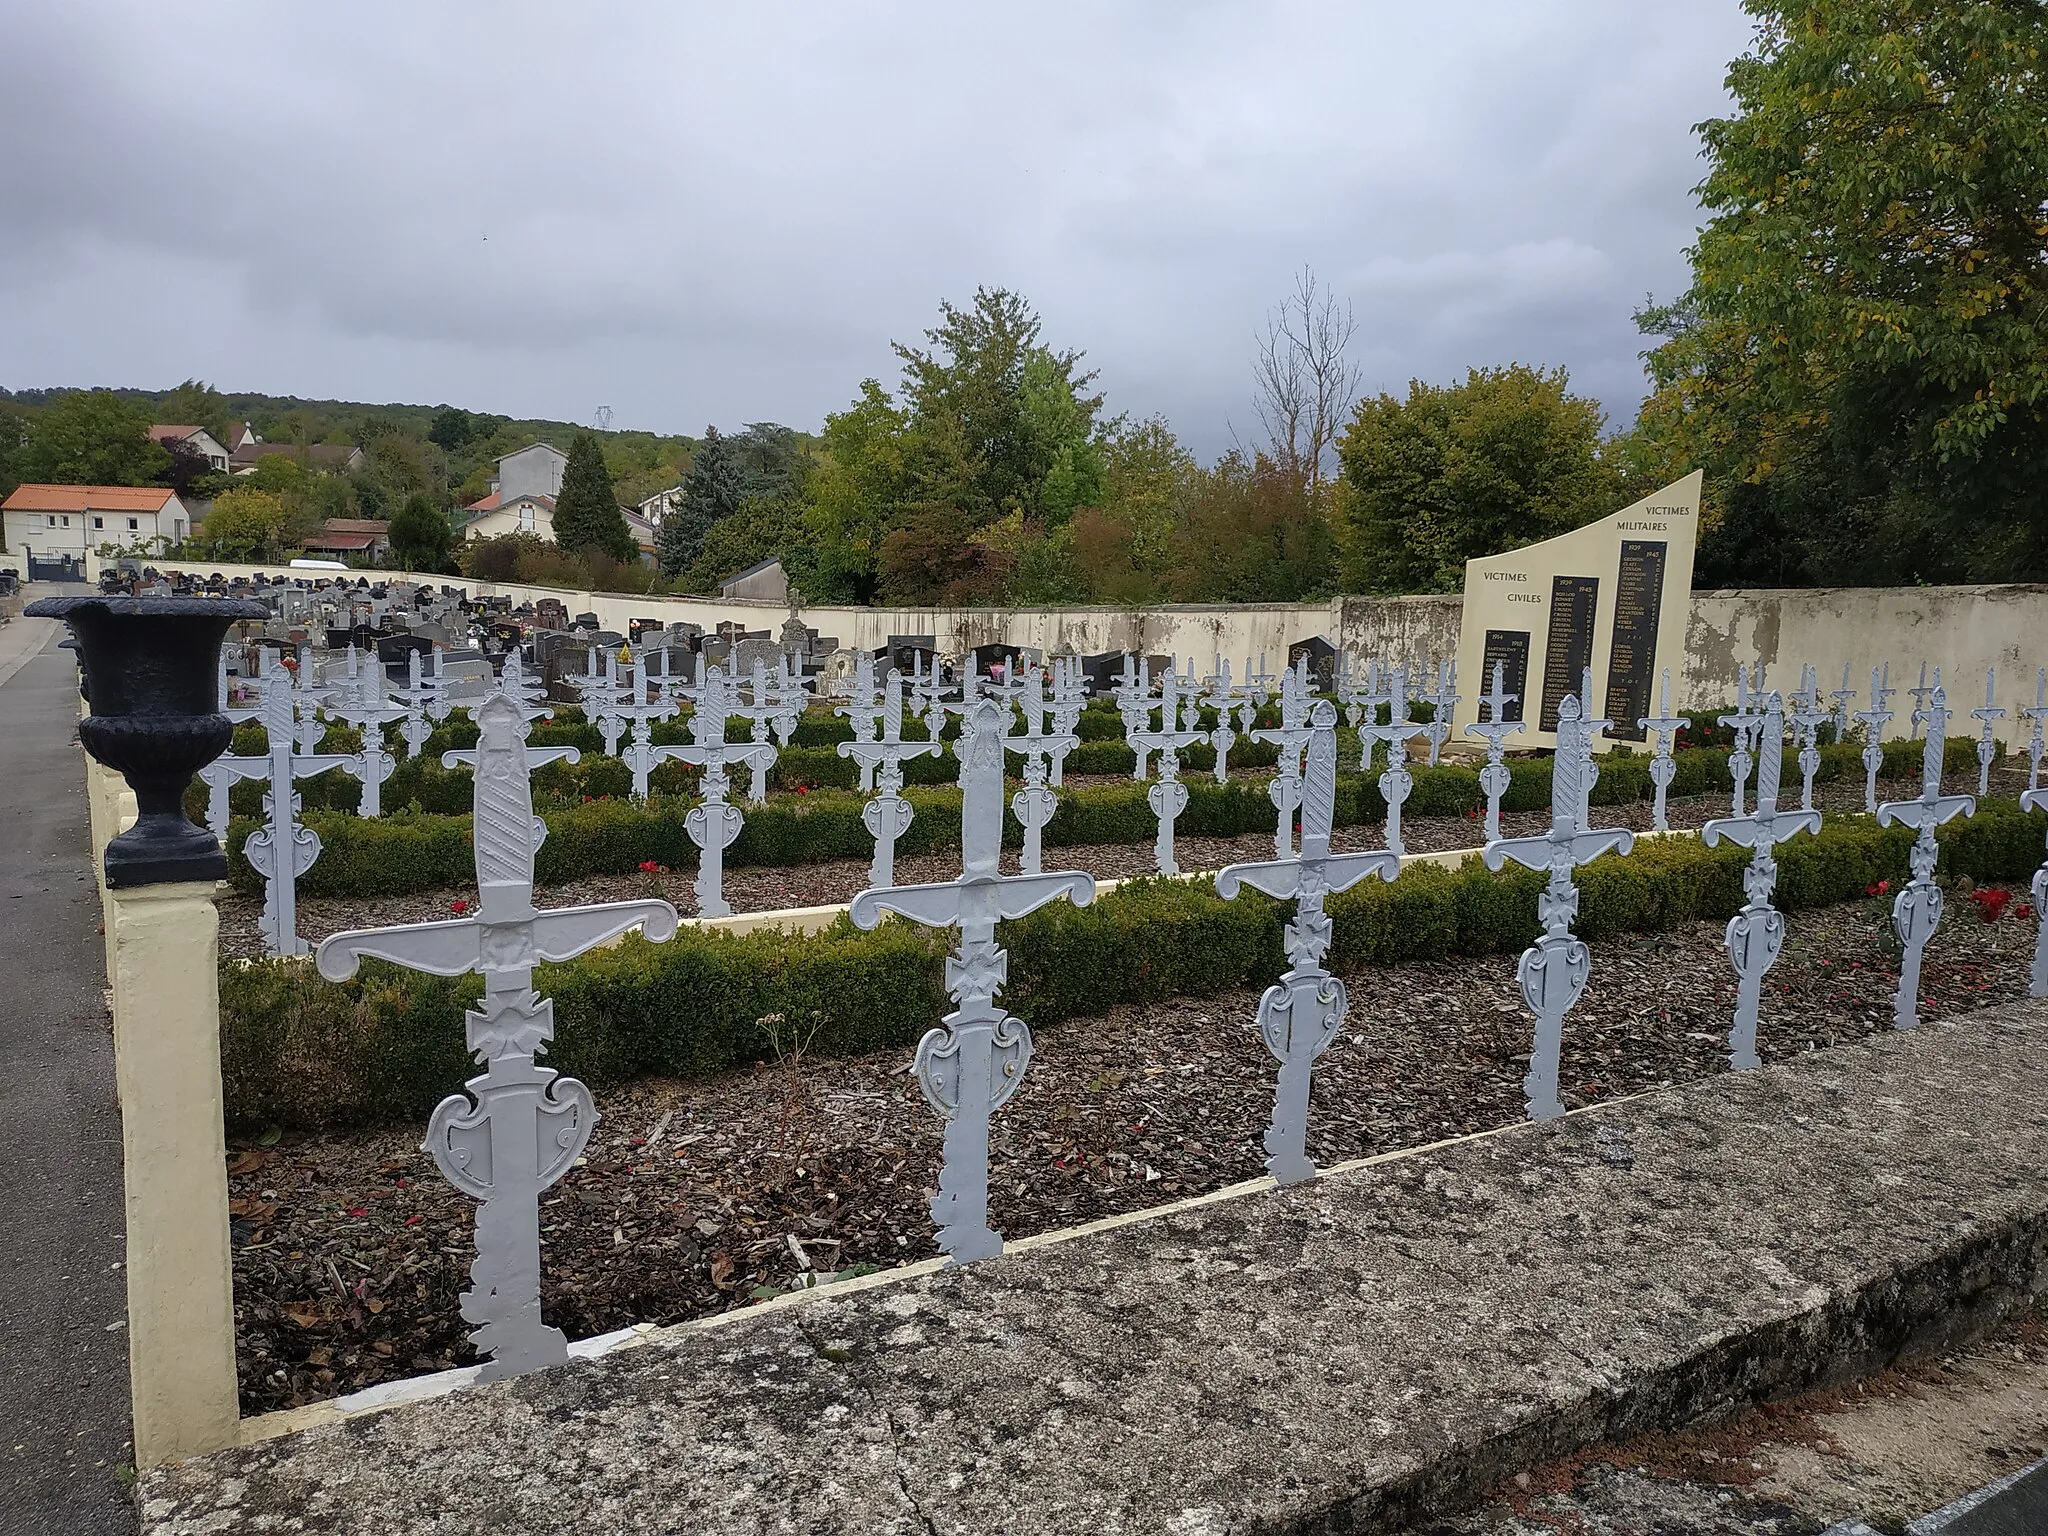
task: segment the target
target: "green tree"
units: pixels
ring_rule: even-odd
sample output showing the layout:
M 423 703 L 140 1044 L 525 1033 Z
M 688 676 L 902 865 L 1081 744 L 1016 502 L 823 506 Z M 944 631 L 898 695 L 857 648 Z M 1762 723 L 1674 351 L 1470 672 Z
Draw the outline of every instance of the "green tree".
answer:
M 23 483 L 149 485 L 170 468 L 170 453 L 147 437 L 152 415 L 146 406 L 103 390 L 73 392 L 30 418 L 26 440 L 15 456 L 15 472 Z
M 685 574 L 684 590 L 708 593 L 736 573 L 771 557 L 783 558 L 785 569 L 802 585 L 803 563 L 794 553 L 802 548 L 805 538 L 801 505 L 789 496 L 749 496 L 733 513 L 714 522 L 704 537 L 698 557 Z
M 566 551 L 593 551 L 620 561 L 630 561 L 637 556 L 637 547 L 617 502 L 599 441 L 592 432 L 578 431 L 571 442 L 553 517 L 556 543 Z
M 213 557 L 226 560 L 281 559 L 286 545 L 287 510 L 283 499 L 275 493 L 248 487 L 236 487 L 216 497 L 195 540 Z
M 875 379 L 863 380 L 859 397 L 846 411 L 826 415 L 823 436 L 823 462 L 809 481 L 805 521 L 814 542 L 818 570 L 812 595 L 821 599 L 872 603 L 878 592 L 882 546 L 909 493 L 911 478 L 908 416 Z
M 449 554 L 452 532 L 446 512 L 426 492 L 413 492 L 390 521 L 387 535 L 393 560 L 405 569 L 423 572 L 444 572 L 450 569 Z
M 1286 602 L 1327 596 L 1333 591 L 1336 567 L 1334 534 L 1317 495 L 1299 466 L 1280 466 L 1261 453 L 1249 459 L 1233 450 L 1208 470 L 1196 472 L 1189 487 L 1164 587 L 1169 600 L 1181 602 Z
M 1752 49 L 1729 67 L 1736 114 L 1699 125 L 1711 168 L 1697 195 L 1711 217 L 1691 251 L 1692 286 L 1677 304 L 1645 309 L 1637 322 L 1662 342 L 1647 354 L 1655 387 L 1637 427 L 1667 462 L 1690 460 L 1707 468 L 1711 500 L 1698 562 L 1703 581 L 2037 580 L 2048 576 L 2048 520 L 2038 513 L 2039 485 L 2048 468 L 2048 135 L 2048 9 L 2035 0 L 1744 0 L 1758 24 Z
M 189 378 L 167 394 L 155 413 L 155 420 L 168 424 L 194 425 L 205 428 L 223 447 L 231 446 L 234 417 L 224 396 L 207 382 L 194 378 Z
M 656 533 L 657 555 L 663 573 L 672 577 L 688 571 L 704 552 L 708 533 L 721 521 L 735 513 L 746 496 L 745 476 L 729 439 L 709 425 L 682 483 L 676 503 L 663 519 Z
M 1340 444 L 1344 557 L 1340 574 L 1346 590 L 1395 593 L 1459 590 L 1466 561 L 1554 536 L 1615 508 L 1621 475 L 1601 454 L 1602 415 L 1596 402 L 1570 393 L 1564 369 L 1545 372 L 1519 364 L 1470 372 L 1462 384 L 1440 388 L 1412 380 L 1406 400 L 1386 394 L 1360 402 Z

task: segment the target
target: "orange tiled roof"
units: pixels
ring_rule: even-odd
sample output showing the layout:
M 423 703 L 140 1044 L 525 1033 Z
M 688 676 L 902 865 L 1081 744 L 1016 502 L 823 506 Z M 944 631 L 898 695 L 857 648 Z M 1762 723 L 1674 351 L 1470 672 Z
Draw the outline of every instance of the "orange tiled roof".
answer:
M 60 512 L 111 511 L 117 512 L 162 511 L 176 495 L 165 487 L 138 487 L 70 485 L 24 484 L 17 487 L 0 506 L 1 511 Z
M 156 424 L 148 427 L 148 436 L 155 441 L 178 440 L 189 439 L 204 430 L 200 425 L 178 425 Z

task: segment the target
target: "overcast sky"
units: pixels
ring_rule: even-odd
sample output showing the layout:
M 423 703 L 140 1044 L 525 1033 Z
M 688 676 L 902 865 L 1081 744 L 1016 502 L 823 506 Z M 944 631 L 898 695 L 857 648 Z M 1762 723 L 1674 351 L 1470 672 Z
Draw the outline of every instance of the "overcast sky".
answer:
M 615 425 L 674 432 L 767 419 L 813 428 L 869 375 L 895 381 L 890 339 L 909 339 L 979 283 L 1021 289 L 1042 313 L 1049 342 L 1086 349 L 1113 410 L 1163 414 L 1205 456 L 1252 431 L 1249 362 L 1255 331 L 1304 261 L 1356 306 L 1358 359 L 1375 391 L 1513 360 L 1564 366 L 1623 423 L 1643 392 L 1631 308 L 1682 289 L 1701 164 L 1691 125 L 1724 109 L 1723 74 L 1750 34 L 1735 0 L 1330 0 L 1326 3 L 763 3 L 110 4 L 20 2 L 0 22 L 0 384 L 169 386 L 192 374 L 228 389 L 422 403 L 585 421 L 609 404 Z

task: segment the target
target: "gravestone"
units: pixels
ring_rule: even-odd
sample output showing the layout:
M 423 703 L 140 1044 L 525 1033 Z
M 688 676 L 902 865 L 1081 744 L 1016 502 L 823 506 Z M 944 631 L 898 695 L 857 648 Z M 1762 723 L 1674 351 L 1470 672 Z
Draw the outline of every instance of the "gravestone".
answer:
M 1943 895 L 1934 878 L 1939 854 L 1937 828 L 1958 815 L 1975 816 L 1976 802 L 1974 796 L 1945 796 L 1941 786 L 1948 712 L 1938 667 L 1924 707 L 1915 711 L 1915 727 L 1927 731 L 1923 751 L 1923 784 L 1920 796 L 1912 801 L 1881 803 L 1876 812 L 1880 826 L 1903 825 L 1916 829 L 1916 838 L 1908 857 L 1911 877 L 1894 898 L 1892 923 L 1903 948 L 1898 987 L 1895 997 L 1895 1027 L 1911 1029 L 1918 1023 L 1918 987 L 1925 946 L 1937 927 L 1943 910 Z
M 1337 648 L 1323 636 L 1314 636 L 1290 644 L 1287 655 L 1289 668 L 1299 668 L 1306 662 L 1306 676 L 1312 692 L 1326 694 L 1333 692 L 1336 686 Z
M 1579 688 L 1589 666 L 1617 738 L 1642 740 L 1637 720 L 1648 715 L 1658 673 L 1668 669 L 1684 689 L 1685 647 L 1702 475 L 1697 472 L 1608 517 L 1544 542 L 1467 562 L 1458 654 L 1461 675 L 1490 679 L 1495 663 L 1502 665 L 1506 691 L 1536 705 L 1527 746 L 1554 747 L 1560 702 Z M 1458 714 L 1461 725 L 1478 718 L 1476 700 Z

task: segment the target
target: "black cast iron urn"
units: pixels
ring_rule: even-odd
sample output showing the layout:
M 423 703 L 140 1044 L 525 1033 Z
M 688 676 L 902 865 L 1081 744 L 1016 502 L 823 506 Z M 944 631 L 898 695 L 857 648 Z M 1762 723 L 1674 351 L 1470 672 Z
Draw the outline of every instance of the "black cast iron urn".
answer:
M 137 795 L 138 820 L 106 846 L 104 868 L 110 888 L 222 879 L 227 869 L 225 852 L 210 830 L 186 817 L 182 800 L 194 774 L 223 753 L 232 740 L 232 723 L 220 710 L 218 687 L 220 647 L 231 623 L 270 616 L 266 604 L 194 597 L 97 596 L 46 598 L 29 605 L 27 615 L 64 619 L 76 640 L 91 713 L 79 723 L 80 742 L 97 761 L 122 774 Z

